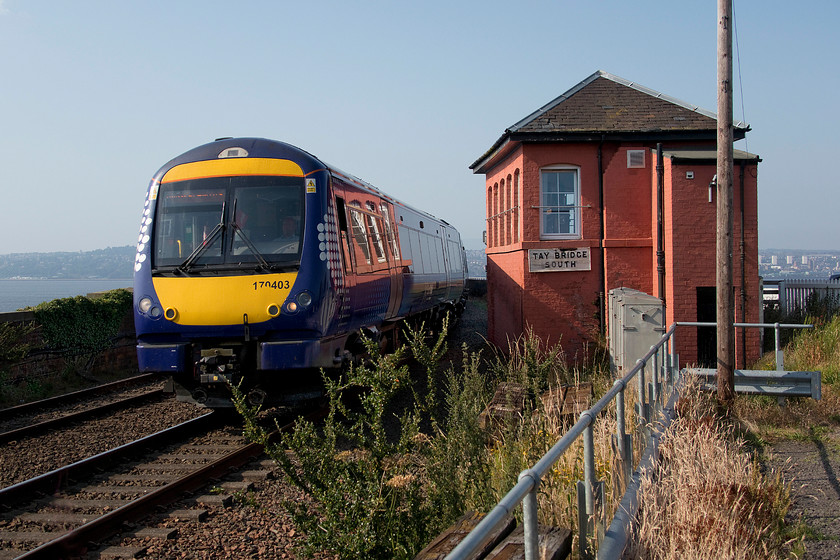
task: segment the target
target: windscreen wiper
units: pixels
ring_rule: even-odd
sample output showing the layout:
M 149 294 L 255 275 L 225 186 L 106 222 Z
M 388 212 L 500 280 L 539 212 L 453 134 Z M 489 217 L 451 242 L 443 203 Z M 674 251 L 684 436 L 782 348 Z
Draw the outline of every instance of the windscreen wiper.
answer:
M 205 237 L 203 241 L 177 268 L 179 270 L 184 273 L 188 272 L 195 262 L 199 258 L 206 252 L 225 228 L 224 215 L 225 217 L 225 202 L 223 202 L 221 214 L 219 223 L 211 231 L 209 235 Z
M 261 268 L 265 270 L 271 270 L 275 268 L 268 263 L 261 253 L 253 244 L 236 221 L 236 206 L 237 202 L 234 198 L 233 215 L 233 219 L 231 223 L 231 227 L 234 232 L 234 239 L 237 234 L 242 239 L 249 250 L 257 259 Z

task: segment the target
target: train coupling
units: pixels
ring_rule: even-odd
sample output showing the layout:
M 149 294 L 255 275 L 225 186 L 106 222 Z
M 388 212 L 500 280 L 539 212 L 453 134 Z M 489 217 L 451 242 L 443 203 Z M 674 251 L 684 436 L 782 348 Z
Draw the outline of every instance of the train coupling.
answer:
M 239 369 L 239 361 L 233 349 L 224 348 L 201 349 L 201 356 L 197 363 L 197 370 L 199 374 L 199 381 L 203 384 L 208 384 L 230 382 Z

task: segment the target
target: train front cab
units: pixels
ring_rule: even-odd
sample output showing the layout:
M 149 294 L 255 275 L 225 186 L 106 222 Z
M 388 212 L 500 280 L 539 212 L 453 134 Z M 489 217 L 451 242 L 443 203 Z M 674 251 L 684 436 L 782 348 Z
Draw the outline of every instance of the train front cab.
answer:
M 305 178 L 301 165 L 288 159 L 257 158 L 232 161 L 191 161 L 163 170 L 149 189 L 135 267 L 135 294 L 138 362 L 141 370 L 171 372 L 196 400 L 210 404 L 217 388 L 227 402 L 227 381 L 238 382 L 244 375 L 247 384 L 257 389 L 263 379 L 273 379 L 275 387 L 292 384 L 279 382 L 277 370 L 284 370 L 285 381 L 294 381 L 309 368 L 333 363 L 333 355 L 341 353 L 324 338 L 323 326 L 329 312 L 330 288 L 325 278 L 328 259 L 314 231 L 326 231 L 330 222 L 326 208 L 328 178 L 325 172 L 312 172 Z M 333 242 L 333 262 L 338 262 L 337 243 Z M 276 240 L 285 235 L 282 246 Z

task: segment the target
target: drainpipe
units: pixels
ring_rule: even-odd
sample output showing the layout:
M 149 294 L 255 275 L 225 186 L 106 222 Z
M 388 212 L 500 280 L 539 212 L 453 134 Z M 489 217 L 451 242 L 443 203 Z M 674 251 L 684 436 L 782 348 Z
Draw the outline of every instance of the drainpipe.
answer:
M 602 156 L 602 150 L 605 138 L 602 133 L 598 147 L 597 158 L 598 168 L 599 194 L 600 244 L 600 284 L 599 299 L 600 333 L 603 339 L 606 335 L 606 291 L 605 254 L 605 239 L 606 235 L 605 228 L 604 187 L 604 174 Z
M 739 181 L 740 185 L 740 256 L 741 277 L 740 288 L 741 312 L 741 322 L 747 322 L 746 311 L 746 293 L 745 282 L 746 278 L 745 267 L 746 256 L 745 253 L 745 207 L 745 163 L 742 159 L 740 163 Z M 741 366 L 743 370 L 747 367 L 746 360 L 746 328 L 741 328 L 742 355 Z
M 663 319 L 666 305 L 665 288 L 665 260 L 663 230 L 664 168 L 662 147 L 661 143 L 657 143 L 657 164 L 656 168 L 657 178 L 657 253 L 658 287 L 659 297 L 663 306 Z

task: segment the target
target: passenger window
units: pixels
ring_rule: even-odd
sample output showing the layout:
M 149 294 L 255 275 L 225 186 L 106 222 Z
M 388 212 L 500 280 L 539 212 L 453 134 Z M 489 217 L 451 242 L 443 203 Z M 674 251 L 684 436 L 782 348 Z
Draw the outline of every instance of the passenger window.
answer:
M 350 211 L 352 234 L 355 241 L 355 245 L 357 250 L 357 254 L 361 253 L 366 263 L 370 265 L 372 262 L 370 250 L 367 240 L 367 231 L 362 212 L 351 208 Z

